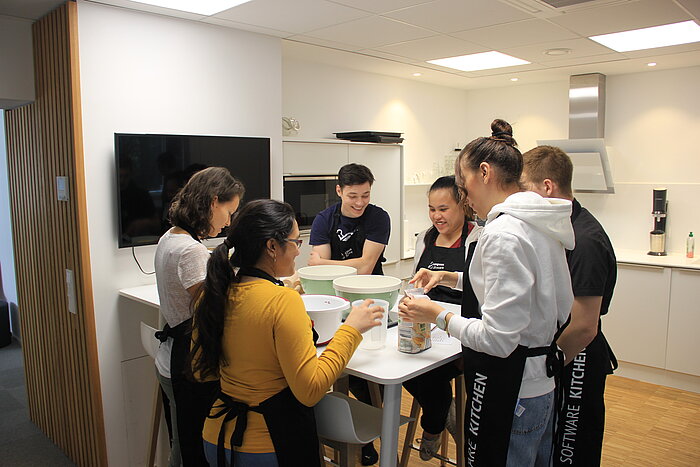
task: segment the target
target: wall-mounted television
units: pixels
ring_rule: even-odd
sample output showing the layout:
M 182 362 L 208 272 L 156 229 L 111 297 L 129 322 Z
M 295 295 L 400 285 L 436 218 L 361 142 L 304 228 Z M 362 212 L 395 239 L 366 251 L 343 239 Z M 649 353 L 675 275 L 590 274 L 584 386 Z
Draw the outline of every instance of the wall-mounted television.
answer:
M 204 168 L 214 166 L 226 167 L 233 175 L 244 183 L 246 190 L 243 202 L 270 197 L 270 138 L 251 137 L 115 133 L 115 153 L 117 177 L 118 237 L 118 248 L 155 244 L 163 233 L 171 227 L 168 221 L 168 209 L 174 196 L 193 174 Z

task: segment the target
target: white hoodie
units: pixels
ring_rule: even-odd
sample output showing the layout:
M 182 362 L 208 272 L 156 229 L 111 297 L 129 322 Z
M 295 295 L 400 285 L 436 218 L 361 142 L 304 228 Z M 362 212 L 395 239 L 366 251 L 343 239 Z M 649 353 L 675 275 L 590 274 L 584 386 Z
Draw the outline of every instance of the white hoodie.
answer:
M 570 219 L 572 205 L 570 201 L 560 199 L 544 198 L 533 192 L 518 192 L 492 208 L 487 217 L 487 221 L 479 239 L 469 271 L 469 279 L 480 306 L 482 319 L 465 318 L 454 315 L 449 322 L 448 331 L 467 347 L 477 351 L 500 357 L 509 356 L 519 344 L 530 348 L 547 346 L 552 342 L 558 323 L 562 324 L 567 318 L 574 302 L 565 250 L 574 248 L 574 234 Z M 546 394 L 554 389 L 554 379 L 546 377 L 545 356 L 527 358 L 519 398 L 530 398 Z

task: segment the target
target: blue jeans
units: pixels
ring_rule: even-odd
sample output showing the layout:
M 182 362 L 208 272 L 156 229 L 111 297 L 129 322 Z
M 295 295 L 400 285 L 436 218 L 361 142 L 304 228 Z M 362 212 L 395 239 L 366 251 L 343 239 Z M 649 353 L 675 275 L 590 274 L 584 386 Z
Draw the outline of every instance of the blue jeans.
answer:
M 554 398 L 554 391 L 547 394 L 532 398 L 520 399 L 514 415 L 507 460 L 507 467 L 546 467 L 551 465 L 551 459 L 553 428 Z
M 277 457 L 275 452 L 267 453 L 247 453 L 235 451 L 234 452 L 235 463 L 236 467 L 278 467 Z M 203 440 L 205 454 L 207 461 L 211 467 L 217 467 L 217 445 L 204 441 Z M 231 451 L 226 448 L 226 467 L 230 467 L 230 461 Z

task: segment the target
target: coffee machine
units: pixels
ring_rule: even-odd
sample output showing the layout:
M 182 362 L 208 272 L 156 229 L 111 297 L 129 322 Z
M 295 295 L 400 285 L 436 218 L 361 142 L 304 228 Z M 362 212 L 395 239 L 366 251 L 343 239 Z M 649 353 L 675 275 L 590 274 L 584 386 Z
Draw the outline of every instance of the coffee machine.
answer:
M 649 255 L 659 256 L 663 256 L 667 255 L 665 246 L 666 234 L 667 209 L 668 205 L 666 188 L 658 188 L 653 190 L 653 206 L 652 215 L 654 220 L 653 229 L 650 233 L 650 248 Z

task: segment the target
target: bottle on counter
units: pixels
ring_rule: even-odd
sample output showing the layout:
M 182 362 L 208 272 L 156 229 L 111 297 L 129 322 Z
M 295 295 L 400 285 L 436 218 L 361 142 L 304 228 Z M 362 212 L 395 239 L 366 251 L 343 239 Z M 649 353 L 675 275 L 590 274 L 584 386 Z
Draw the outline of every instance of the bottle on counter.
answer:
M 693 232 L 690 232 L 686 243 L 686 254 L 687 258 L 694 258 L 694 239 Z

